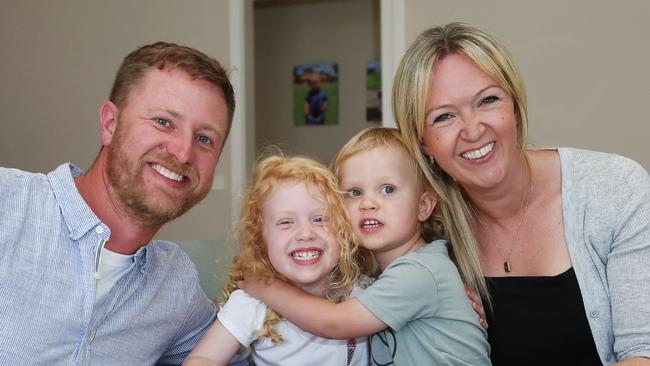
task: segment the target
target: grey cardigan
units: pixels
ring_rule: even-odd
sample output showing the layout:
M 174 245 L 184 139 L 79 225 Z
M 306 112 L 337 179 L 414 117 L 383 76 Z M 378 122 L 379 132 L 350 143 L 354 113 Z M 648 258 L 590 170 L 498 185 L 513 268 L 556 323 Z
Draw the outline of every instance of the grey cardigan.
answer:
M 611 154 L 568 148 L 559 148 L 562 178 L 562 208 L 566 242 L 582 295 L 587 317 L 602 363 L 608 365 L 629 357 L 642 356 L 650 359 L 650 179 L 646 170 L 637 163 L 627 158 Z

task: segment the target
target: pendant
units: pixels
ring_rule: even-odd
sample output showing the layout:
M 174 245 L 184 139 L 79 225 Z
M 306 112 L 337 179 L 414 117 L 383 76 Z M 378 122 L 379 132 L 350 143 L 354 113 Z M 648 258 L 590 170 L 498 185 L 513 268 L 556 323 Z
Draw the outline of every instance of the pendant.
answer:
M 510 263 L 508 259 L 505 259 L 504 264 L 504 269 L 507 273 L 511 272 L 512 268 Z

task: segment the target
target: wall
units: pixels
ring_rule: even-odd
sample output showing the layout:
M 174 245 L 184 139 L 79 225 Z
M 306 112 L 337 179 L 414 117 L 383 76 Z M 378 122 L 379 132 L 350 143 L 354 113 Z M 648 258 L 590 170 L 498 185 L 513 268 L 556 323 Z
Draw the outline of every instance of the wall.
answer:
M 14 167 L 26 170 L 48 172 L 63 162 L 71 161 L 85 169 L 89 167 L 99 150 L 98 107 L 108 96 L 113 77 L 123 57 L 139 46 L 159 40 L 171 41 L 195 47 L 220 60 L 227 68 L 229 63 L 228 0 L 194 0 L 187 2 L 168 0 L 151 0 L 135 1 L 125 0 L 103 1 L 60 0 L 56 1 L 23 0 L 2 2 L 0 6 L 0 42 L 3 46 L 0 71 L 0 109 L 3 113 L 0 119 L 0 166 Z M 215 294 L 217 283 L 209 273 L 218 271 L 212 261 L 223 257 L 223 243 L 230 239 L 230 200 L 229 179 L 225 179 L 227 189 L 211 192 L 201 204 L 164 228 L 157 237 L 181 241 L 195 257 L 201 259 L 204 286 L 210 295 Z M 229 176 L 230 147 L 226 146 L 216 173 Z
M 361 129 L 379 124 L 366 122 L 365 111 L 366 86 L 365 69 L 367 61 L 379 59 L 380 53 L 379 45 L 378 2 L 369 0 L 292 2 L 296 5 L 278 6 L 258 6 L 255 10 L 255 63 L 256 143 L 258 150 L 271 143 L 281 145 L 285 151 L 310 155 L 327 163 L 344 143 L 353 135 Z M 292 81 L 293 66 L 311 63 L 338 63 L 339 79 L 339 125 L 311 126 L 294 126 L 292 111 L 293 96 Z
M 505 0 L 482 3 L 469 0 L 439 1 L 419 0 L 406 0 L 406 40 L 409 45 L 420 32 L 431 26 L 454 21 L 464 21 L 485 29 L 496 35 L 512 52 L 524 76 L 529 98 L 530 143 L 540 146 L 574 146 L 616 153 L 631 157 L 650 169 L 650 158 L 646 141 L 650 135 L 650 73 L 646 70 L 650 62 L 650 49 L 646 46 L 650 33 L 650 2 L 639 0 L 621 2 L 584 0 L 566 1 Z

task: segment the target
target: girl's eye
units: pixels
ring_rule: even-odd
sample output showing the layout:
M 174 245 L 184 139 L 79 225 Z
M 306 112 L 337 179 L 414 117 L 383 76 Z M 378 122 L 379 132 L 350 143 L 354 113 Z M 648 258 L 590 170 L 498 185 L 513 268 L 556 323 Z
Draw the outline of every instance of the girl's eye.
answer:
M 283 219 L 279 221 L 278 224 L 283 226 L 285 225 L 289 225 L 293 222 L 289 219 Z
M 500 98 L 496 96 L 489 96 L 480 100 L 479 105 L 480 106 L 491 104 L 499 100 Z
M 380 193 L 387 194 L 391 194 L 395 192 L 395 187 L 390 185 L 385 185 L 380 188 Z
M 326 216 L 318 216 L 314 218 L 314 222 L 319 224 L 323 224 L 328 222 L 329 220 L 330 219 Z
M 171 121 L 167 119 L 163 118 L 154 118 L 154 121 L 158 124 L 162 126 L 167 127 L 171 125 Z
M 196 139 L 201 143 L 203 144 L 207 144 L 211 145 L 212 144 L 212 140 L 208 137 L 204 135 L 197 135 Z
M 347 197 L 356 198 L 356 197 L 360 197 L 362 193 L 361 190 L 360 190 L 356 188 L 353 188 L 347 191 Z
M 433 122 L 435 123 L 438 122 L 443 122 L 453 118 L 453 115 L 449 113 L 445 113 L 436 117 Z

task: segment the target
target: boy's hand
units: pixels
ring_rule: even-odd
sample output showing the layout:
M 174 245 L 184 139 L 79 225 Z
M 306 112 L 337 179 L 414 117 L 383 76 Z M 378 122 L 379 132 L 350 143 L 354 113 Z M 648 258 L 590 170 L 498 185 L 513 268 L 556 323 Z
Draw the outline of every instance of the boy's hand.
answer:
M 251 276 L 247 275 L 243 280 L 237 282 L 237 287 L 243 290 L 251 296 L 258 299 L 263 301 L 264 294 L 268 287 L 273 284 L 273 280 L 266 280 L 261 277 L 255 276 Z
M 486 330 L 488 329 L 488 325 L 485 317 L 485 313 L 484 308 L 481 301 L 479 297 L 474 290 L 472 290 L 469 286 L 465 285 L 466 292 L 468 297 L 471 301 L 473 310 L 478 314 L 480 319 L 479 321 L 481 326 Z

